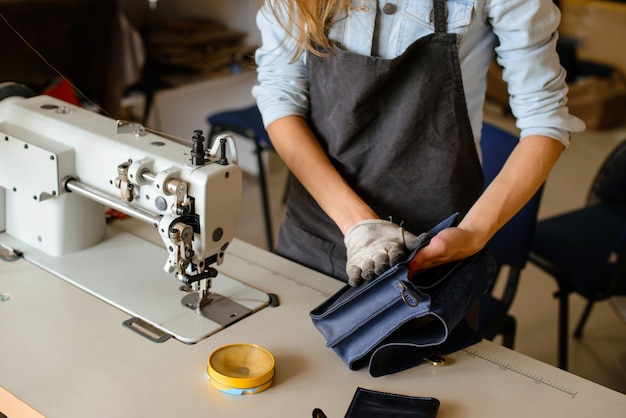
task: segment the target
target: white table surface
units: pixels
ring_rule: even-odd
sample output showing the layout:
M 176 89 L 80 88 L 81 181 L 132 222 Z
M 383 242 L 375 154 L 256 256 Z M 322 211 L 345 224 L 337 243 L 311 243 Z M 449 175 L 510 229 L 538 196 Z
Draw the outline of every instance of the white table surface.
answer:
M 145 339 L 122 326 L 128 315 L 25 261 L 0 262 L 0 294 L 10 296 L 9 300 L 0 303 L 0 389 L 0 413 L 9 393 L 46 417 L 310 417 L 314 408 L 321 408 L 329 418 L 343 417 L 357 387 L 407 395 L 430 396 L 440 399 L 439 417 L 623 417 L 626 412 L 626 396 L 531 358 L 486 341 L 449 356 L 447 366 L 437 367 L 427 364 L 385 377 L 372 378 L 366 370 L 352 371 L 328 348 L 308 317 L 308 312 L 341 287 L 341 283 L 238 240 L 230 246 L 221 272 L 263 291 L 277 294 L 280 300 L 279 307 L 268 307 L 194 345 L 187 345 L 173 339 L 160 344 Z M 208 355 L 219 346 L 240 342 L 259 344 L 271 351 L 276 360 L 276 375 L 273 385 L 266 391 L 252 395 L 226 395 L 213 388 L 207 378 L 206 367 Z

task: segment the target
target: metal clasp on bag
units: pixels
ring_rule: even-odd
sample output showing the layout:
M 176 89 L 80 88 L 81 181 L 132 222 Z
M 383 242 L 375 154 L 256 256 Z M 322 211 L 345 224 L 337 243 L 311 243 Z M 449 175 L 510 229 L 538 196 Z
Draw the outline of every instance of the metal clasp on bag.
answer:
M 446 361 L 445 357 L 435 354 L 431 354 L 424 357 L 424 360 L 431 363 L 434 366 L 438 367 L 446 365 Z
M 420 300 L 402 281 L 396 282 L 396 286 L 401 292 L 401 296 L 404 303 L 408 306 L 413 308 L 419 306 Z

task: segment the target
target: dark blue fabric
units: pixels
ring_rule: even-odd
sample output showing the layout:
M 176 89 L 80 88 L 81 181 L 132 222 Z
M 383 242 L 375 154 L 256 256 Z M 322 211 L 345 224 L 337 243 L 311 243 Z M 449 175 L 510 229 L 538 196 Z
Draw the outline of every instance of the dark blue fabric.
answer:
M 256 105 L 245 108 L 236 110 L 226 111 L 211 115 L 207 119 L 209 123 L 213 126 L 219 125 L 228 130 L 231 130 L 249 137 L 254 134 L 263 145 L 271 146 L 271 142 L 263 124 L 261 115 Z

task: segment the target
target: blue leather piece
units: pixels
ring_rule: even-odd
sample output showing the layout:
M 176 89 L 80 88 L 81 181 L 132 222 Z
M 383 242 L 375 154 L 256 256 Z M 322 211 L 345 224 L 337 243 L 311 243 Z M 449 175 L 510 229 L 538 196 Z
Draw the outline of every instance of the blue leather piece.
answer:
M 458 337 L 451 341 L 452 332 L 462 320 L 495 278 L 497 273 L 495 262 L 488 251 L 484 250 L 466 259 L 428 270 L 408 280 L 407 264 L 421 247 L 411 253 L 407 259 L 376 278 L 357 287 L 347 286 L 310 312 L 313 323 L 325 338 L 329 347 L 353 370 L 359 369 L 369 364 L 370 374 L 379 376 L 403 370 L 421 363 L 426 355 L 447 354 L 480 341 L 480 337 L 468 327 L 459 329 Z M 454 214 L 428 232 L 431 237 L 443 229 L 455 225 L 458 217 Z M 428 245 L 429 240 L 422 245 Z

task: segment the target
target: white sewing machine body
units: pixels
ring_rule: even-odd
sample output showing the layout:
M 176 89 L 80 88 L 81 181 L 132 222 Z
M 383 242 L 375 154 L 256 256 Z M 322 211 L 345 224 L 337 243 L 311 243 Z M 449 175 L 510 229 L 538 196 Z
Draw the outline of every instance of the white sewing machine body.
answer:
M 221 264 L 225 250 L 233 239 L 241 204 L 242 173 L 238 166 L 234 144 L 225 140 L 209 151 L 182 144 L 144 131 L 140 125 L 126 124 L 47 96 L 10 97 L 0 101 L 0 233 L 0 245 L 18 249 L 29 260 L 158 328 L 186 342 L 194 342 L 222 328 L 225 324 L 210 324 L 188 334 L 190 318 L 180 319 L 179 307 L 191 313 L 191 322 L 198 323 L 200 301 L 208 297 L 212 279 L 217 273 L 212 266 Z M 112 207 L 151 224 L 157 229 L 166 250 L 139 239 L 123 244 L 116 241 L 127 238 L 106 225 L 105 207 Z M 196 293 L 196 312 L 182 305 L 176 289 L 180 286 L 171 273 Z M 163 299 L 174 299 L 171 315 L 163 317 Z M 267 304 L 267 299 L 256 294 L 251 299 L 263 300 L 247 308 L 254 311 Z M 163 324 L 173 319 L 181 324 L 173 329 Z M 142 314 L 142 310 L 157 313 L 158 320 Z M 228 288 L 232 279 L 221 277 L 214 282 L 224 282 Z M 157 290 L 160 276 L 166 276 L 162 290 Z

